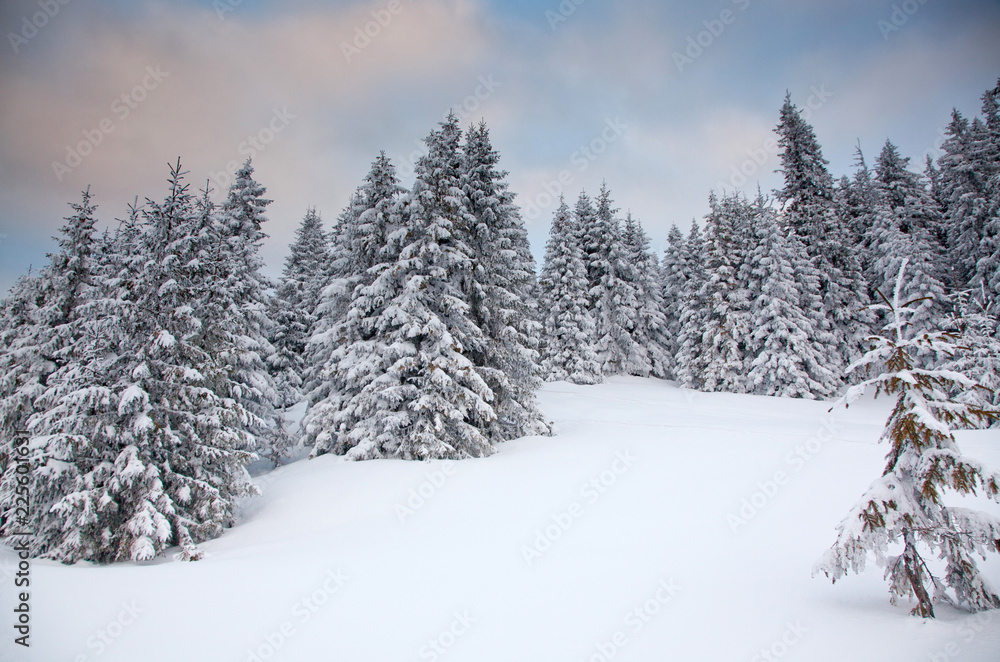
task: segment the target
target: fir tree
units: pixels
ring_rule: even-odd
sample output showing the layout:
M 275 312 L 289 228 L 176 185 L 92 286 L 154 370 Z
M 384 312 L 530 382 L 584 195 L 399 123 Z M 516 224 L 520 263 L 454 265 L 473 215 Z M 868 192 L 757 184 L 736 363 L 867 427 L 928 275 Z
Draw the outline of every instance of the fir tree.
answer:
M 389 231 L 397 222 L 398 204 L 405 190 L 400 186 L 395 167 L 383 151 L 374 160 L 362 184 L 354 193 L 349 204 L 341 213 L 328 241 L 330 247 L 329 264 L 323 275 L 323 281 L 315 311 L 316 321 L 306 354 L 307 365 L 303 388 L 312 404 L 329 397 L 332 382 L 329 378 L 332 356 L 343 340 L 338 330 L 344 321 L 357 288 L 370 285 L 374 277 L 371 270 L 374 266 L 392 258 L 399 246 L 390 244 Z
M 840 190 L 851 240 L 856 245 L 859 264 L 863 277 L 869 285 L 873 282 L 874 266 L 874 250 L 872 244 L 872 232 L 875 218 L 876 194 L 873 173 L 868 167 L 859 143 L 856 148 L 854 178 L 842 178 Z M 869 289 L 867 294 L 872 295 L 874 291 Z
M 0 307 L 0 476 L 4 470 L 12 441 L 16 433 L 26 429 L 26 423 L 34 409 L 32 404 L 40 392 L 43 376 L 51 371 L 52 367 L 40 355 L 37 342 L 36 311 L 44 300 L 41 293 L 43 273 L 30 272 L 19 278 Z
M 682 292 L 680 322 L 681 331 L 678 340 L 678 351 L 676 357 L 678 382 L 685 388 L 700 389 L 704 380 L 706 352 L 703 347 L 703 332 L 707 319 L 707 304 L 703 291 L 706 280 L 706 252 L 701 230 L 693 219 L 686 243 L 686 261 L 688 265 L 688 275 Z
M 623 236 L 626 263 L 631 269 L 637 302 L 636 315 L 632 338 L 637 345 L 644 348 L 648 364 L 641 366 L 641 372 L 663 378 L 672 370 L 673 357 L 670 353 L 667 325 L 661 284 L 659 276 L 659 263 L 651 249 L 649 239 L 640 223 L 629 213 L 626 217 Z
M 342 211 L 327 236 L 328 253 L 325 266 L 318 275 L 319 294 L 314 313 L 315 321 L 305 351 L 305 366 L 301 390 L 311 406 L 329 397 L 331 393 L 332 383 L 326 371 L 331 362 L 332 353 L 340 346 L 342 339 L 336 335 L 336 331 L 345 319 L 355 288 L 370 266 L 363 268 L 360 255 L 355 254 L 358 243 L 354 241 L 356 235 L 358 219 L 366 206 L 364 193 L 361 186 L 352 195 L 348 204 Z
M 32 437 L 32 493 L 34 497 L 31 552 L 71 563 L 82 559 L 101 562 L 150 559 L 172 544 L 181 544 L 187 558 L 197 558 L 196 541 L 217 532 L 234 504 L 218 493 L 237 485 L 219 477 L 213 470 L 246 476 L 242 463 L 227 464 L 226 448 L 200 434 L 235 408 L 224 406 L 206 412 L 215 395 L 201 386 L 208 372 L 204 354 L 191 344 L 200 323 L 195 316 L 194 275 L 202 265 L 194 213 L 178 166 L 171 171 L 171 193 L 163 205 L 153 205 L 149 230 L 130 250 L 127 269 L 116 264 L 125 251 L 101 261 L 84 259 L 93 247 L 91 208 L 86 200 L 69 224 L 68 241 L 52 262 L 54 275 L 71 265 L 76 277 L 58 279 L 64 296 L 70 281 L 77 282 L 72 299 L 65 298 L 40 319 L 57 336 L 72 338 L 45 379 L 28 424 Z M 131 225 L 117 236 L 134 241 Z
M 934 617 L 934 604 L 943 600 L 977 611 L 1000 607 L 1000 598 L 981 577 L 973 555 L 985 556 L 986 551 L 1000 551 L 1000 519 L 969 509 L 944 505 L 942 497 L 946 488 L 961 494 L 975 494 L 980 489 L 991 499 L 1000 500 L 1000 474 L 988 472 L 982 465 L 961 455 L 952 431 L 957 428 L 972 427 L 996 418 L 1000 412 L 960 402 L 953 394 L 978 387 L 970 378 L 955 371 L 920 367 L 920 356 L 929 352 L 942 359 L 951 359 L 962 351 L 950 333 L 912 327 L 910 321 L 916 312 L 909 301 L 904 301 L 906 263 L 902 264 L 891 300 L 880 306 L 887 311 L 889 320 L 882 335 L 873 338 L 873 348 L 850 368 L 874 369 L 878 374 L 849 389 L 843 401 L 854 402 L 871 385 L 877 393 L 896 394 L 896 402 L 881 437 L 890 447 L 883 476 L 873 483 L 838 528 L 838 540 L 815 567 L 835 582 L 849 571 L 863 572 L 871 553 L 879 565 L 885 565 L 891 603 L 902 597 L 915 597 L 917 602 L 911 613 L 925 617 Z M 934 576 L 924 557 L 928 547 L 946 563 L 944 579 Z M 900 555 L 889 555 L 890 545 L 902 543 Z
M 934 236 L 940 224 L 940 215 L 935 203 L 925 189 L 918 176 L 907 169 L 908 159 L 901 157 L 893 144 L 887 141 L 876 165 L 874 222 L 870 236 L 873 257 L 871 281 L 873 287 L 884 292 L 890 292 L 903 260 L 907 260 L 912 277 L 908 281 L 908 290 L 903 294 L 906 299 L 924 299 L 916 305 L 917 311 L 911 323 L 918 327 L 942 317 L 946 286 L 942 283 L 944 256 L 937 252 Z
M 668 242 L 661 264 L 661 279 L 664 320 L 664 337 L 668 359 L 667 376 L 677 380 L 677 357 L 681 332 L 681 316 L 683 308 L 683 294 L 690 271 L 690 258 L 684 238 L 680 230 L 673 224 L 668 234 Z
M 944 152 L 938 160 L 941 195 L 946 204 L 945 217 L 949 240 L 949 249 L 953 257 L 953 278 L 957 288 L 977 288 L 976 273 L 978 262 L 982 257 L 983 241 L 987 223 L 989 208 L 987 185 L 989 168 L 985 160 L 988 151 L 983 149 L 986 132 L 985 127 L 978 119 L 971 124 L 957 110 L 953 110 L 951 120 L 946 129 L 942 148 Z
M 302 377 L 306 370 L 305 351 L 316 322 L 316 311 L 319 301 L 322 284 L 321 276 L 326 265 L 328 249 L 320 215 L 310 207 L 296 232 L 296 237 L 290 248 L 290 254 L 286 260 L 280 283 L 271 304 L 271 316 L 274 322 L 274 330 L 270 341 L 275 351 L 268 359 L 268 366 L 278 386 L 281 407 L 287 407 L 301 398 Z
M 937 246 L 935 239 L 943 231 L 943 221 L 939 205 L 928 189 L 927 183 L 917 174 L 909 170 L 909 158 L 902 157 L 893 143 L 887 140 L 876 162 L 872 205 L 884 204 L 892 209 L 899 219 L 898 224 L 901 230 L 907 233 L 923 235 L 933 252 L 932 257 L 941 259 L 935 250 Z
M 966 349 L 946 363 L 945 367 L 965 375 L 976 382 L 980 388 L 966 390 L 957 395 L 959 399 L 970 404 L 984 408 L 1000 408 L 1000 323 L 995 315 L 991 314 L 984 303 L 985 296 L 981 292 L 977 297 L 965 290 L 952 296 L 955 302 L 952 323 L 962 346 Z
M 143 230 L 137 236 L 133 224 L 125 224 L 118 237 L 134 244 L 140 259 L 122 257 L 108 261 L 108 290 L 114 293 L 114 305 L 80 317 L 88 320 L 90 342 L 77 343 L 75 359 L 55 373 L 41 400 L 43 406 L 30 423 L 46 441 L 45 452 L 60 465 L 59 494 L 39 524 L 38 552 L 66 562 L 84 559 L 100 562 L 150 559 L 179 544 L 183 560 L 201 557 L 196 543 L 215 536 L 232 523 L 237 499 L 255 492 L 245 468 L 270 423 L 254 412 L 259 401 L 239 380 L 249 364 L 233 360 L 245 349 L 246 322 L 233 294 L 217 289 L 224 273 L 252 267 L 253 261 L 236 264 L 237 257 L 252 258 L 252 250 L 237 241 L 236 213 L 230 214 L 228 227 L 221 226 L 204 194 L 199 204 L 192 200 L 178 163 L 170 172 L 170 192 L 162 203 L 146 201 Z M 40 470 L 37 479 L 51 482 L 57 472 Z
M 652 366 L 648 349 L 635 339 L 639 317 L 640 299 L 636 284 L 638 279 L 634 266 L 628 262 L 628 251 L 623 241 L 622 232 L 612 204 L 608 187 L 603 184 L 593 215 L 585 208 L 586 199 L 582 195 L 577 208 L 584 206 L 583 213 L 577 215 L 583 237 L 590 284 L 589 298 L 595 322 L 595 346 L 604 375 L 627 374 L 649 376 Z
M 531 314 L 534 281 L 534 261 L 531 255 L 525 228 L 506 179 L 507 173 L 498 169 L 499 155 L 492 147 L 487 126 L 484 122 L 469 129 L 462 152 L 463 160 L 461 175 L 462 190 L 471 218 L 468 242 L 473 251 L 474 264 L 471 277 L 464 287 L 474 321 L 486 334 L 486 344 L 481 355 L 471 357 L 494 394 L 493 406 L 497 416 L 496 425 L 490 436 L 498 440 L 548 432 L 534 394 L 540 383 L 537 348 L 539 329 Z
M 982 111 L 984 119 L 983 130 L 977 145 L 977 160 L 983 171 L 985 193 L 988 204 L 986 209 L 982 235 L 971 285 L 985 292 L 986 304 L 994 315 L 1000 313 L 1000 79 L 996 87 L 984 93 Z
M 211 279 L 204 292 L 204 310 L 199 312 L 202 321 L 200 343 L 210 351 L 215 348 L 216 359 L 226 365 L 227 377 L 218 386 L 220 396 L 234 400 L 254 415 L 246 421 L 245 431 L 254 438 L 252 449 L 276 463 L 280 462 L 290 443 L 274 410 L 280 400 L 275 383 L 267 369 L 267 362 L 275 351 L 268 339 L 275 325 L 268 313 L 270 306 L 268 291 L 274 284 L 260 272 L 264 265 L 259 252 L 266 235 L 262 227 L 267 221 L 266 208 L 272 201 L 263 197 L 267 190 L 253 178 L 254 171 L 249 157 L 237 172 L 215 223 L 218 244 L 216 258 L 210 269 L 203 269 L 203 273 L 211 273 Z M 215 216 L 213 209 L 203 204 L 200 211 L 209 221 Z
M 720 200 L 712 193 L 709 200 L 711 210 L 706 219 L 706 230 L 704 278 L 698 299 L 704 303 L 705 309 L 701 323 L 701 388 L 710 391 L 742 392 L 744 387 L 744 364 L 746 360 L 746 340 L 748 336 L 748 305 L 745 288 L 738 278 L 741 267 L 741 251 L 737 246 L 736 224 L 745 222 L 742 218 L 748 211 L 746 201 L 735 194 Z
M 590 290 L 590 308 L 596 312 L 597 300 L 601 294 L 599 288 L 602 280 L 611 270 L 609 259 L 613 243 L 618 239 L 618 228 L 614 214 L 617 210 L 611 208 L 610 194 L 605 181 L 602 185 L 597 206 L 582 190 L 577 200 L 574 210 Z M 604 206 L 603 215 L 598 213 L 598 207 L 603 202 Z
M 0 454 L 4 470 L 0 480 L 0 523 L 16 530 L 34 530 L 32 554 L 46 553 L 51 547 L 51 529 L 58 524 L 48 510 L 67 492 L 74 479 L 74 439 L 48 433 L 38 422 L 38 416 L 46 410 L 46 395 L 61 384 L 61 373 L 75 369 L 76 356 L 94 335 L 90 320 L 90 304 L 99 294 L 94 231 L 96 209 L 88 189 L 82 193 L 81 203 L 71 205 L 75 214 L 66 218 L 57 241 L 60 250 L 49 255 L 50 263 L 39 275 L 22 278 L 5 305 L 2 351 L 0 361 L 4 373 L 0 404 Z M 29 492 L 32 498 L 30 522 L 16 522 L 13 518 L 17 480 L 13 465 L 8 463 L 14 438 L 23 431 L 29 433 L 31 471 Z
M 797 278 L 796 265 L 806 261 L 803 247 L 795 235 L 786 236 L 779 225 L 773 211 L 758 197 L 753 216 L 754 249 L 748 259 L 748 291 L 750 299 L 747 375 L 747 391 L 763 395 L 808 398 L 822 398 L 834 394 L 839 380 L 824 363 L 822 345 L 817 340 L 824 331 L 821 311 L 802 308 L 802 286 Z
M 356 287 L 340 334 L 344 341 L 334 352 L 327 372 L 336 384 L 330 397 L 316 405 L 305 420 L 306 432 L 316 440 L 312 455 L 333 451 L 355 459 L 390 457 L 413 459 L 479 457 L 492 453 L 492 444 L 484 433 L 497 417 L 490 403 L 494 396 L 468 356 L 482 351 L 486 336 L 473 321 L 462 288 L 473 267 L 473 251 L 462 239 L 473 219 L 465 206 L 460 186 L 461 164 L 457 119 L 452 115 L 426 139 L 428 154 L 418 162 L 415 186 L 404 202 L 400 227 L 388 233 L 387 245 L 400 247 L 396 255 L 389 254 L 369 270 L 370 285 Z
M 818 291 L 836 343 L 826 354 L 831 366 L 839 370 L 861 351 L 864 339 L 873 321 L 867 308 L 867 288 L 862 276 L 860 263 L 845 226 L 844 215 L 814 131 L 786 95 L 777 130 L 782 151 L 782 172 L 785 184 L 777 194 L 786 225 L 797 234 L 805 246 L 820 279 Z
M 550 230 L 541 276 L 539 280 L 543 331 L 543 369 L 547 379 L 551 381 L 563 380 L 579 384 L 599 384 L 603 378 L 594 346 L 595 326 L 588 305 L 588 283 L 575 218 L 561 197 L 560 205 L 555 213 Z

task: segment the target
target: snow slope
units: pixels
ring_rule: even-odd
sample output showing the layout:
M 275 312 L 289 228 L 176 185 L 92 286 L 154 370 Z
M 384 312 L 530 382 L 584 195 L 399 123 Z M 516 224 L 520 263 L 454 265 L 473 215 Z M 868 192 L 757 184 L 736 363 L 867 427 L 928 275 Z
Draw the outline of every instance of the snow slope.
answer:
M 888 410 L 888 400 L 866 401 L 828 413 L 829 403 L 685 391 L 663 381 L 619 377 L 602 386 L 547 385 L 541 394 L 543 410 L 557 424 L 558 436 L 510 441 L 490 458 L 457 463 L 349 462 L 330 456 L 295 463 L 258 479 L 265 494 L 247 504 L 241 524 L 203 547 L 209 557 L 196 563 L 159 562 L 101 567 L 32 563 L 32 654 L 12 653 L 11 634 L 3 635 L 3 651 L 9 659 L 48 661 L 382 661 L 429 660 L 529 662 L 806 660 L 811 662 L 945 660 L 994 662 L 1000 658 L 1000 612 L 975 616 L 941 605 L 937 621 L 909 617 L 907 605 L 889 606 L 879 567 L 837 583 L 810 577 L 812 564 L 834 539 L 834 528 L 870 481 L 881 473 L 885 448 L 875 444 Z M 1000 431 L 961 433 L 964 450 L 994 466 L 1000 465 Z M 14 554 L 0 550 L 5 613 L 9 613 Z M 994 584 L 1000 583 L 1000 563 L 994 558 L 982 566 Z

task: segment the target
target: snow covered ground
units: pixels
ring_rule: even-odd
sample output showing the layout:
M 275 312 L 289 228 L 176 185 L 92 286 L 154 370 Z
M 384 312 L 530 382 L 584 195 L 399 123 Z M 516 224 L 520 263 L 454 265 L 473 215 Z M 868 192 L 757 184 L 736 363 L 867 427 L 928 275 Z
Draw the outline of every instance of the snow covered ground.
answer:
M 145 565 L 67 567 L 37 560 L 32 564 L 32 654 L 10 654 L 12 634 L 3 635 L 8 658 L 44 661 L 221 662 L 320 660 L 373 662 L 417 660 L 573 662 L 795 660 L 811 661 L 995 661 L 1000 659 L 1000 612 L 972 615 L 941 605 L 937 621 L 909 617 L 907 605 L 890 606 L 879 567 L 832 585 L 823 577 L 811 578 L 811 566 L 834 540 L 834 527 L 882 468 L 886 448 L 875 444 L 890 404 L 883 398 L 829 411 L 828 403 L 685 391 L 657 380 L 618 378 L 600 386 L 547 385 L 541 394 L 543 409 L 558 427 L 558 436 L 508 442 L 491 458 L 461 462 L 346 462 L 330 456 L 292 464 L 258 479 L 264 496 L 248 503 L 239 525 L 203 547 L 208 558 L 193 564 L 164 559 Z M 993 466 L 1000 465 L 1000 431 L 961 433 L 963 450 Z M 9 588 L 15 556 L 0 550 L 0 576 Z M 990 580 L 1000 584 L 1000 564 L 995 557 L 983 565 Z

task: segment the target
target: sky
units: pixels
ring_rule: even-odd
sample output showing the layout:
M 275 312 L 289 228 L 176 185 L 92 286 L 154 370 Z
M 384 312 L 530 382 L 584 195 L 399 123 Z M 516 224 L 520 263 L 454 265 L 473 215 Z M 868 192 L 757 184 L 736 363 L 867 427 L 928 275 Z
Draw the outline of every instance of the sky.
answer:
M 209 184 L 221 200 L 234 170 L 249 155 L 270 199 L 263 256 L 268 275 L 279 276 L 296 228 L 308 208 L 316 206 L 329 227 L 382 149 L 391 157 L 408 186 L 425 137 L 452 109 L 466 126 L 485 119 L 525 220 L 536 258 L 540 260 L 559 194 L 572 204 L 582 189 L 594 195 L 605 180 L 617 207 L 639 219 L 660 251 L 672 223 L 686 229 L 705 214 L 710 190 L 770 191 L 780 186 L 779 156 L 773 130 L 786 92 L 814 127 L 834 176 L 851 173 L 858 143 L 871 164 L 887 137 L 921 170 L 925 155 L 935 156 L 953 107 L 968 117 L 978 114 L 981 94 L 1000 78 L 1000 2 L 981 0 L 717 0 L 700 2 L 577 0 L 284 0 L 10 0 L 0 4 L 0 279 L 3 293 L 30 267 L 44 267 L 63 219 L 88 185 L 98 206 L 99 227 L 114 227 L 134 199 L 162 199 L 170 164 L 180 158 L 194 190 Z

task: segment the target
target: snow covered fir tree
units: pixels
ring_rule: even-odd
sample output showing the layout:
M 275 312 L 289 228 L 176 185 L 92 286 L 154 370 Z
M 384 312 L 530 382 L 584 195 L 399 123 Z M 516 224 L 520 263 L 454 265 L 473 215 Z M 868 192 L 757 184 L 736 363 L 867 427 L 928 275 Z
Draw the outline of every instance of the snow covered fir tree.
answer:
M 838 540 L 815 568 L 837 582 L 847 571 L 863 572 L 870 556 L 884 568 L 893 604 L 899 598 L 915 598 L 914 615 L 934 617 L 934 604 L 944 601 L 976 611 L 1000 607 L 1000 596 L 981 576 L 974 556 L 986 557 L 986 552 L 1000 552 L 1000 518 L 966 508 L 945 505 L 944 489 L 971 495 L 981 490 L 987 497 L 1000 502 L 1000 473 L 988 471 L 981 463 L 963 456 L 952 431 L 981 425 L 1000 418 L 1000 409 L 967 402 L 965 393 L 986 388 L 960 372 L 945 368 L 921 368 L 923 354 L 931 353 L 944 363 L 970 350 L 958 344 L 956 335 L 926 326 L 920 299 L 907 299 L 907 260 L 902 260 L 891 298 L 876 306 L 889 318 L 881 335 L 874 337 L 871 350 L 849 368 L 875 374 L 849 389 L 843 400 L 848 404 L 862 395 L 867 387 L 897 398 L 881 438 L 890 446 L 883 476 L 872 484 L 838 528 Z M 931 552 L 945 564 L 943 579 L 934 575 L 923 548 Z M 903 545 L 899 554 L 890 554 L 890 546 Z
M 543 369 L 548 379 L 568 381 L 579 384 L 594 384 L 604 380 L 594 344 L 594 321 L 588 299 L 589 288 L 576 219 L 569 209 L 565 201 L 561 199 L 552 223 L 540 280 L 540 310 L 542 314 L 543 354 Z
M 405 183 L 386 152 L 374 152 L 334 212 L 305 209 L 278 279 L 267 278 L 261 256 L 271 203 L 249 160 L 238 168 L 227 191 L 191 190 L 179 160 L 169 168 L 165 198 L 132 204 L 124 219 L 102 228 L 90 189 L 72 206 L 47 265 L 22 276 L 0 307 L 0 534 L 34 530 L 31 555 L 69 563 L 147 561 L 176 548 L 179 559 L 198 560 L 204 543 L 238 521 L 241 504 L 257 491 L 251 475 L 307 455 L 321 465 L 343 460 L 463 460 L 490 456 L 515 439 L 554 432 L 536 397 L 546 381 L 593 385 L 636 377 L 671 381 L 684 389 L 823 401 L 876 387 L 899 398 L 882 438 L 891 448 L 886 470 L 839 527 L 837 542 L 818 567 L 835 580 L 864 567 L 870 555 L 887 568 L 891 598 L 914 597 L 917 615 L 931 616 L 942 599 L 972 611 L 1000 605 L 972 558 L 1000 544 L 1000 524 L 982 514 L 945 505 L 944 490 L 998 497 L 998 476 L 960 453 L 953 430 L 995 425 L 1000 383 L 1000 84 L 982 98 L 982 118 L 952 114 L 939 158 L 914 165 L 890 139 L 870 162 L 857 145 L 856 171 L 834 178 L 815 131 L 788 95 L 775 115 L 781 186 L 772 192 L 706 191 L 703 219 L 638 218 L 612 190 L 613 176 L 594 189 L 560 197 L 537 264 L 511 183 L 485 121 L 463 128 L 451 113 L 425 137 L 425 151 Z M 29 440 L 31 518 L 18 519 L 14 446 Z M 646 230 L 670 227 L 664 238 Z
M 5 360 L 14 379 L 4 385 L 5 449 L 12 443 L 11 421 L 29 434 L 32 504 L 29 522 L 12 517 L 15 476 L 7 464 L 1 486 L 4 531 L 33 530 L 32 553 L 66 561 L 148 560 L 177 545 L 182 558 L 199 558 L 198 542 L 214 537 L 232 523 L 237 499 L 255 492 L 245 466 L 257 455 L 274 449 L 273 390 L 261 356 L 268 349 L 258 251 L 266 203 L 248 162 L 243 166 L 221 209 L 191 195 L 179 162 L 170 169 L 167 197 L 161 202 L 147 200 L 103 242 L 94 237 L 94 209 L 88 192 L 63 229 L 59 250 L 33 286 L 19 291 L 39 293 L 14 307 L 24 317 L 18 326 L 5 328 Z
M 479 457 L 493 453 L 494 443 L 519 436 L 547 432 L 533 395 L 538 381 L 535 326 L 528 306 L 534 282 L 534 270 L 524 231 L 483 124 L 469 130 L 464 144 L 456 116 L 452 115 L 426 139 L 428 154 L 417 163 L 416 182 L 408 193 L 399 187 L 391 161 L 380 155 L 352 203 L 361 213 L 345 212 L 335 232 L 342 250 L 337 262 L 345 266 L 326 290 L 326 298 L 342 299 L 343 304 L 326 303 L 321 331 L 316 334 L 314 355 L 323 359 L 320 382 L 303 425 L 313 455 L 334 452 L 356 459 L 395 457 L 410 459 Z

